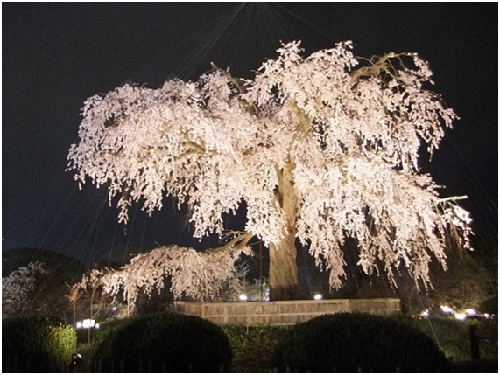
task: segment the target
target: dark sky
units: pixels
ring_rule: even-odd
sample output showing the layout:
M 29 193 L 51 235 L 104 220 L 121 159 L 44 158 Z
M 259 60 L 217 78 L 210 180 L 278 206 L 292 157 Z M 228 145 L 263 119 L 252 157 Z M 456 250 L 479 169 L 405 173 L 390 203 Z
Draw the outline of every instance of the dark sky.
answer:
M 74 3 L 2 3 L 3 68 L 2 159 L 2 251 L 24 246 L 59 250 L 80 259 L 88 260 L 148 250 L 157 244 L 213 245 L 214 238 L 201 244 L 191 241 L 189 229 L 182 225 L 182 214 L 167 204 L 162 212 L 147 218 L 138 208 L 131 209 L 131 222 L 126 228 L 116 224 L 116 210 L 107 206 L 106 192 L 89 185 L 78 191 L 71 172 L 65 172 L 69 145 L 77 142 L 81 108 L 86 98 L 98 93 L 105 93 L 128 80 L 154 87 L 175 76 L 185 79 L 195 79 L 210 68 L 210 60 L 223 68 L 230 64 L 233 75 L 243 76 L 260 65 L 264 58 L 273 58 L 280 42 L 301 39 L 307 52 L 330 47 L 343 40 L 354 40 L 356 54 L 365 57 L 388 52 L 415 51 L 429 61 L 435 74 L 436 89 L 461 118 L 447 135 L 429 168 L 437 182 L 448 185 L 447 195 L 466 195 L 470 198 L 462 203 L 474 216 L 474 228 L 479 236 L 498 236 L 498 153 L 497 98 L 498 78 L 498 3 L 399 3 L 395 4 L 357 3 L 163 3 Z

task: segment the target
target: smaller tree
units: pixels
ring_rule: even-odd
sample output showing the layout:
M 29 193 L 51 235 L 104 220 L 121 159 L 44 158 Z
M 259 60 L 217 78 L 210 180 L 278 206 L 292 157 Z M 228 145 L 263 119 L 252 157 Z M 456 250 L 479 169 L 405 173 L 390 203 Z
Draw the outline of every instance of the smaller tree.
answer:
M 431 268 L 431 276 L 434 282 L 434 288 L 427 293 L 429 298 L 436 306 L 445 305 L 451 305 L 457 308 L 465 309 L 467 308 L 480 309 L 481 303 L 490 297 L 488 288 L 489 284 L 489 275 L 487 271 L 471 254 L 457 250 L 449 255 L 448 260 L 449 266 L 446 272 L 438 267 Z
M 25 267 L 20 267 L 11 273 L 6 277 L 2 278 L 2 313 L 3 317 L 15 316 L 16 315 L 27 312 L 30 308 L 31 299 L 30 297 L 34 292 L 36 288 L 37 279 L 42 275 L 50 274 L 50 270 L 45 268 L 45 264 L 37 261 L 38 262 L 31 262 Z
M 73 305 L 75 322 L 76 320 L 76 301 L 81 300 L 79 312 L 85 319 L 94 320 L 104 319 L 102 314 L 104 306 L 108 305 L 109 297 L 103 291 L 103 277 L 107 269 L 101 270 L 94 268 L 83 275 L 81 280 L 70 287 L 70 294 L 66 296 Z M 91 337 L 91 327 L 87 327 L 88 333 L 88 340 L 89 346 L 92 342 Z
M 71 304 L 72 305 L 73 315 L 73 323 L 75 326 L 76 322 L 76 316 L 77 304 L 81 296 L 82 295 L 78 284 L 71 285 L 67 283 L 66 284 L 66 285 L 68 289 L 68 293 L 66 297 Z
M 48 250 L 35 248 L 17 248 L 3 253 L 2 274 L 7 275 L 3 279 L 3 317 L 13 314 L 58 316 L 66 321 L 71 321 L 71 314 L 65 296 L 67 292 L 67 285 L 81 279 L 83 268 L 80 262 L 63 254 Z

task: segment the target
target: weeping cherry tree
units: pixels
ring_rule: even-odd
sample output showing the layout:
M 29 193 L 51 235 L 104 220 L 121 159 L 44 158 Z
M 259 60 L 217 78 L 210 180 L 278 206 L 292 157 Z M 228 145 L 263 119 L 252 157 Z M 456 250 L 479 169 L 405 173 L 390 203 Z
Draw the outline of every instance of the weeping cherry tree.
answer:
M 231 278 L 234 262 L 241 253 L 251 253 L 248 243 L 256 235 L 270 250 L 269 284 L 271 300 L 295 299 L 298 295 L 297 245 L 304 246 L 314 258 L 316 265 L 329 273 L 330 288 L 340 288 L 346 277 L 345 239 L 355 239 L 357 264 L 367 274 L 384 272 L 396 287 L 398 271 L 405 268 L 418 285 L 430 286 L 429 263 L 436 260 L 446 269 L 446 243 L 449 233 L 454 233 L 460 246 L 469 249 L 470 215 L 455 203 L 455 198 L 441 197 L 432 177 L 419 171 L 419 150 L 423 144 L 430 156 L 457 117 L 452 109 L 446 108 L 438 95 L 429 90 L 433 85 L 429 65 L 415 53 L 389 53 L 369 60 L 356 58 L 352 52 L 352 42 L 348 41 L 304 57 L 298 41 L 282 45 L 277 58 L 265 61 L 252 80 L 237 79 L 213 64 L 213 70 L 195 81 L 169 80 L 158 89 L 125 85 L 106 94 L 91 97 L 84 104 L 79 132 L 80 141 L 69 149 L 68 165 L 81 185 L 89 180 L 109 190 L 109 202 L 119 208 L 119 222 L 128 223 L 128 207 L 139 201 L 148 213 L 161 209 L 166 196 L 174 197 L 179 206 L 187 205 L 196 239 L 214 232 L 224 239 L 224 214 L 234 214 L 241 204 L 246 206 L 245 231 L 234 233 L 222 246 L 199 253 L 175 246 L 155 249 L 147 262 L 143 260 L 111 277 L 114 287 L 132 288 L 129 278 L 134 277 L 135 287 L 163 286 L 161 279 L 167 274 L 178 279 L 173 290 L 177 298 L 186 290 L 189 295 L 209 298 L 215 294 L 222 280 Z

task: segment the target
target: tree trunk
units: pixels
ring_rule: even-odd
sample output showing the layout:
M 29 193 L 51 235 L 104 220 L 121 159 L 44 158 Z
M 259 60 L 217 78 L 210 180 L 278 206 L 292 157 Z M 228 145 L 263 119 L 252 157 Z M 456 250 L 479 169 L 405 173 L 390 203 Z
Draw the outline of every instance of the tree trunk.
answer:
M 270 268 L 269 275 L 270 301 L 296 300 L 299 296 L 298 289 L 298 269 L 296 259 L 296 251 L 295 246 L 289 247 L 283 244 L 290 242 L 283 240 L 280 246 L 270 245 Z
M 299 295 L 298 290 L 298 277 L 297 252 L 295 244 L 296 232 L 296 222 L 298 206 L 298 192 L 293 182 L 293 177 L 292 173 L 294 166 L 293 161 L 289 161 L 284 168 L 278 171 L 278 188 L 276 193 L 277 203 L 282 209 L 285 216 L 286 225 L 283 229 L 283 238 L 279 244 L 270 244 L 270 269 L 269 274 L 270 300 L 274 301 L 298 299 Z

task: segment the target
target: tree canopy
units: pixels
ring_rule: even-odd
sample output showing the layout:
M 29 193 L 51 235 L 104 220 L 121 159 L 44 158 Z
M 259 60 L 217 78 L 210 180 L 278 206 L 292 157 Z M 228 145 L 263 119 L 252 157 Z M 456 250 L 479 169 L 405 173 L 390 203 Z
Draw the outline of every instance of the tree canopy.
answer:
M 174 197 L 179 205 L 188 204 L 195 237 L 200 238 L 212 232 L 224 236 L 223 214 L 235 212 L 242 203 L 246 203 L 246 222 L 244 232 L 235 234 L 233 241 L 219 251 L 248 251 L 247 242 L 255 235 L 278 254 L 295 251 L 295 238 L 314 256 L 317 266 L 328 271 L 330 287 L 340 288 L 345 277 L 344 239 L 356 239 L 359 265 L 366 273 L 385 272 L 395 284 L 395 271 L 404 266 L 417 283 L 430 284 L 429 264 L 433 258 L 446 268 L 446 239 L 449 233 L 455 233 L 460 246 L 469 247 L 470 217 L 452 198 L 441 197 L 432 177 L 419 171 L 419 154 L 422 142 L 430 155 L 438 148 L 446 127 L 450 128 L 457 117 L 452 109 L 446 107 L 438 94 L 432 92 L 432 73 L 427 62 L 414 53 L 391 53 L 366 59 L 354 57 L 352 42 L 348 41 L 304 57 L 299 42 L 283 44 L 277 58 L 265 61 L 252 79 L 237 79 L 227 71 L 216 67 L 195 81 L 169 80 L 157 89 L 126 84 L 104 95 L 95 95 L 85 102 L 82 112 L 83 118 L 79 132 L 80 142 L 70 147 L 68 168 L 75 171 L 75 179 L 83 185 L 89 178 L 97 187 L 104 186 L 109 190 L 109 201 L 120 207 L 119 221 L 128 222 L 127 210 L 136 201 L 149 213 L 161 208 L 166 195 Z M 271 268 L 293 268 L 293 262 L 274 263 L 271 253 Z M 281 275 L 270 275 L 271 293 Z M 295 281 L 285 280 L 278 287 Z
M 66 283 L 73 283 L 81 278 L 84 267 L 80 262 L 63 254 L 44 249 L 18 248 L 3 253 L 2 272 L 2 317 L 9 317 L 23 315 L 43 314 L 64 317 L 70 317 L 66 297 L 67 289 Z

